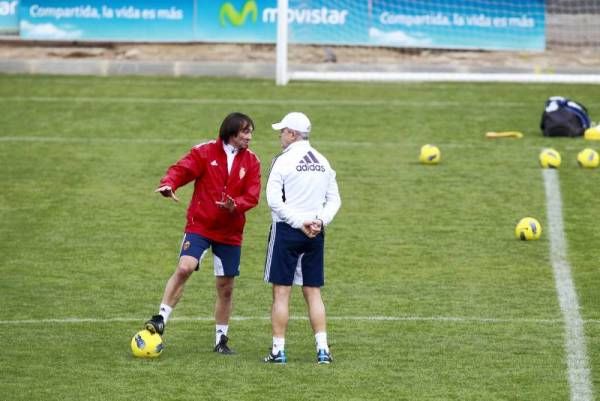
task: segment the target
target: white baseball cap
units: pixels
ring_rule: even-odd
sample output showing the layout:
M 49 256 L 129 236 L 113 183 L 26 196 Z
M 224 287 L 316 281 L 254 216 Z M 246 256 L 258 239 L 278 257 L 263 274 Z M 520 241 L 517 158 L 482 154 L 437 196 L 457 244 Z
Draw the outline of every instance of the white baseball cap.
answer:
M 301 132 L 308 133 L 311 131 L 311 125 L 310 121 L 306 115 L 300 112 L 291 112 L 286 115 L 280 122 L 272 124 L 272 128 L 275 130 L 280 130 L 284 128 L 289 128 L 289 129 Z

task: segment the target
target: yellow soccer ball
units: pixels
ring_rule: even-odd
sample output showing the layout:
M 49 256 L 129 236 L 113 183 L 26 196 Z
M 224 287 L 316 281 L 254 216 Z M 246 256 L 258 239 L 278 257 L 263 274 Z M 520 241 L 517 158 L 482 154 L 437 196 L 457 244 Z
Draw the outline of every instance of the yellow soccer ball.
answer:
M 586 148 L 577 154 L 577 160 L 578 164 L 582 167 L 589 168 L 595 168 L 599 166 L 600 162 L 600 158 L 598 152 L 590 148 Z
M 542 233 L 542 227 L 538 220 L 534 218 L 530 217 L 525 217 L 518 222 L 515 228 L 515 235 L 518 239 L 526 241 L 529 240 L 535 240 L 539 239 Z
M 587 140 L 600 140 L 600 125 L 592 127 L 591 127 L 584 131 L 584 138 Z
M 438 147 L 430 144 L 426 144 L 421 147 L 419 159 L 421 163 L 426 164 L 438 164 L 441 159 L 441 153 Z
M 552 148 L 544 148 L 539 155 L 539 160 L 541 167 L 546 168 L 558 168 L 561 164 L 561 156 L 559 152 Z
M 164 344 L 161 336 L 157 333 L 153 334 L 145 328 L 134 335 L 131 341 L 131 349 L 134 356 L 144 358 L 154 358 L 160 356 L 164 348 Z

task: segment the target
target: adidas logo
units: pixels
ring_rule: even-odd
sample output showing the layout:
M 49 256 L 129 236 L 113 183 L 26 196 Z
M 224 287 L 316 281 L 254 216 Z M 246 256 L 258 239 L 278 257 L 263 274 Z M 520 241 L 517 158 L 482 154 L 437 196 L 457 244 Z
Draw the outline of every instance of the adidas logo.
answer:
M 299 161 L 297 167 L 296 165 L 296 170 L 300 172 L 301 171 L 318 171 L 325 172 L 325 167 L 320 164 L 318 160 L 312 152 L 313 151 L 308 151 L 306 155 Z

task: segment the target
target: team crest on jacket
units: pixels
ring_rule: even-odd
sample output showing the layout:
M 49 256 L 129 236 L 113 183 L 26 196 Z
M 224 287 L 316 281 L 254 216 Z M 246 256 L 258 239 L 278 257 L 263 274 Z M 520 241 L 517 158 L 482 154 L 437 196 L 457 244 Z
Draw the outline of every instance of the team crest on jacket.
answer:
M 246 170 L 243 166 L 241 169 L 240 167 L 239 176 L 240 180 L 243 179 L 246 174 Z

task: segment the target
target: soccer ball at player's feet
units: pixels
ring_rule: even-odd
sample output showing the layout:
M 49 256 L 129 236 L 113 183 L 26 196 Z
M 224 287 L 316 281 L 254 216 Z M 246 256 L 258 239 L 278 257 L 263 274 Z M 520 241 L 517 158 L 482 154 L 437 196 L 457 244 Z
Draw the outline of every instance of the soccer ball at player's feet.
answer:
M 152 333 L 145 328 L 134 335 L 131 341 L 131 349 L 134 356 L 144 358 L 154 358 L 160 356 L 164 348 L 164 344 L 161 336 L 157 333 Z

